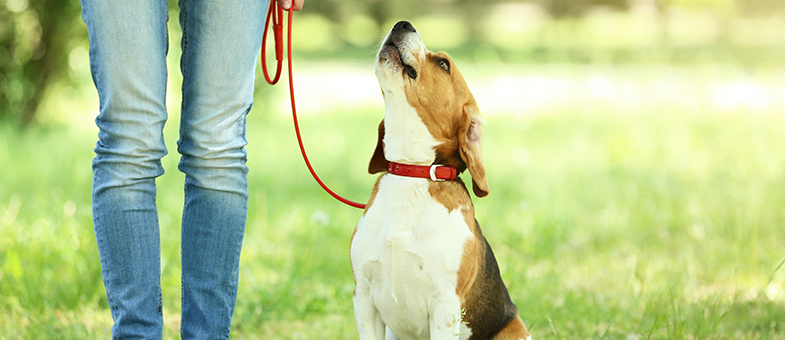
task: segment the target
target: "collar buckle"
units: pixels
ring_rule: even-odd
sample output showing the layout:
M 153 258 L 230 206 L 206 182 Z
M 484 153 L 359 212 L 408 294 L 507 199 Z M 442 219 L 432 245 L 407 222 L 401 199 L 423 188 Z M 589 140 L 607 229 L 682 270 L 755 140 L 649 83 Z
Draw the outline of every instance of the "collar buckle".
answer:
M 441 179 L 436 177 L 436 172 L 437 168 L 442 166 L 444 165 L 437 164 L 433 164 L 432 166 L 431 164 L 429 171 L 430 179 L 433 181 L 446 181 L 446 179 Z

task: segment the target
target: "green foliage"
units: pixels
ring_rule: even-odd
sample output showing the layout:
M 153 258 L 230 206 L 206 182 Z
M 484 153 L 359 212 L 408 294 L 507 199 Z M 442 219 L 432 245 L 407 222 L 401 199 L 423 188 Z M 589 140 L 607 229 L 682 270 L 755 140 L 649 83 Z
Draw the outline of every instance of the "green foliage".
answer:
M 85 43 L 86 31 L 80 17 L 80 4 L 76 1 L 42 0 L 31 1 L 27 0 L 7 0 L 4 5 L 0 5 L 0 121 L 28 124 L 33 121 L 39 104 L 49 85 L 60 80 L 68 80 L 68 53 L 77 45 Z

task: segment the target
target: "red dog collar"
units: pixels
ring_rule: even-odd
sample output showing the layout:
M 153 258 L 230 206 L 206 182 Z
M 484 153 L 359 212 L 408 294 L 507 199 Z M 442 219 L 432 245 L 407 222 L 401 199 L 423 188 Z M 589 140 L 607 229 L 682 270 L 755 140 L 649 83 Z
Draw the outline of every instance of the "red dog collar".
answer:
M 387 169 L 388 173 L 400 176 L 422 178 L 426 178 L 435 181 L 442 181 L 453 180 L 457 178 L 457 168 L 450 166 L 433 164 L 429 166 L 411 165 L 392 162 L 388 162 Z

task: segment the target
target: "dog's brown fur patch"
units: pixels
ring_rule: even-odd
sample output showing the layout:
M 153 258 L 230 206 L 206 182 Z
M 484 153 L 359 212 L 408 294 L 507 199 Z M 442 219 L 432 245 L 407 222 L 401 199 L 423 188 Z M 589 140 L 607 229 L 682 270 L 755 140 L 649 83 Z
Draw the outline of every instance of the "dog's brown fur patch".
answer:
M 523 322 L 519 316 L 514 319 L 492 339 L 496 340 L 526 340 L 530 335 Z

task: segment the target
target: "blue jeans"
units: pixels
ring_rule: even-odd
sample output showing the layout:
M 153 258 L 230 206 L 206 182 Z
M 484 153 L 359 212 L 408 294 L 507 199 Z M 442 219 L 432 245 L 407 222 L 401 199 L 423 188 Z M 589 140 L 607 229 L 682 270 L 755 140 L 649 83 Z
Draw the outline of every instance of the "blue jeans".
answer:
M 163 137 L 163 128 L 167 118 L 165 101 L 166 95 L 168 36 L 167 30 L 168 8 L 166 0 L 81 0 L 83 17 L 89 32 L 91 72 L 99 95 L 100 112 L 96 120 L 99 132 L 93 163 L 93 216 L 105 287 L 114 322 L 112 330 L 114 339 L 161 339 L 163 325 L 160 278 L 160 237 L 156 204 L 156 178 L 164 173 L 160 160 L 167 152 Z M 186 176 L 184 188 L 185 202 L 182 221 L 182 308 L 181 331 L 183 339 L 228 339 L 237 292 L 239 259 L 247 216 L 248 190 L 246 159 L 246 116 L 252 106 L 255 70 L 268 0 L 179 0 L 180 22 L 183 31 L 181 69 L 183 75 L 181 121 L 178 151 L 182 156 L 178 167 Z

